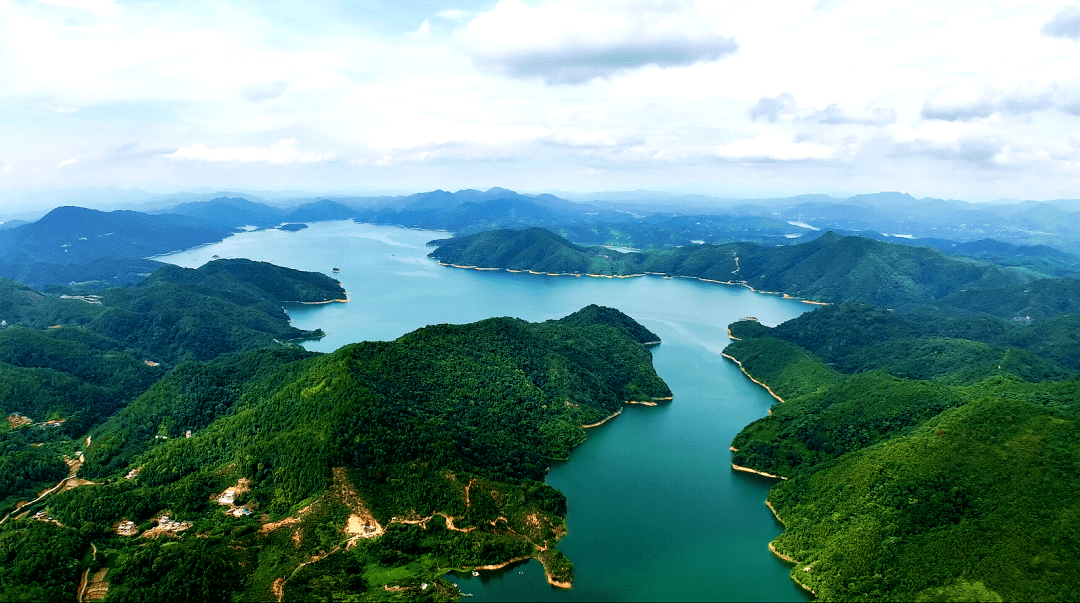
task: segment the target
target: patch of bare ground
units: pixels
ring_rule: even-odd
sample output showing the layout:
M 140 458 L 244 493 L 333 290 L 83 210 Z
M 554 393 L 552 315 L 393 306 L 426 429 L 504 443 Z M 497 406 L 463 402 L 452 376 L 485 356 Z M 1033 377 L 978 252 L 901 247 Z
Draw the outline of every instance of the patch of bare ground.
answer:
M 24 425 L 32 424 L 34 422 L 28 417 L 23 416 L 17 413 L 13 413 L 7 417 L 7 421 L 11 429 L 15 429 Z
M 109 583 L 104 580 L 105 576 L 109 568 L 102 568 L 93 574 L 90 578 L 83 596 L 82 601 L 105 600 L 109 587 Z
M 194 525 L 190 522 L 172 520 L 168 515 L 162 515 L 156 519 L 158 525 L 144 532 L 141 537 L 153 538 L 162 535 L 176 536 L 180 532 L 188 529 Z
M 295 516 L 289 517 L 273 522 L 267 523 L 261 526 L 260 533 L 268 533 L 287 526 L 299 524 L 302 520 L 304 516 L 310 513 L 315 503 L 311 503 L 298 511 Z
M 353 547 L 360 538 L 372 538 L 380 536 L 385 532 L 385 528 L 380 525 L 349 479 L 347 470 L 343 467 L 332 468 L 332 481 L 326 492 L 315 501 L 299 511 L 296 516 L 263 525 L 259 532 L 268 533 L 285 526 L 300 524 L 315 506 L 326 500 L 339 501 L 350 509 L 350 514 L 342 531 L 350 537 L 329 550 L 313 556 L 293 569 L 287 577 L 280 577 L 273 582 L 272 591 L 278 602 L 283 600 L 286 583 L 307 565 L 313 564 L 341 550 Z M 298 527 L 293 532 L 292 539 L 298 548 L 301 544 L 303 531 Z
M 775 479 L 785 480 L 785 481 L 789 478 L 782 476 L 776 475 L 746 467 L 736 465 L 732 462 L 731 466 L 733 470 L 749 473 L 751 473 Z
M 73 477 L 67 479 L 61 491 L 66 491 L 80 486 L 93 485 L 97 483 L 90 480 L 79 478 Z
M 121 536 L 128 537 L 136 535 L 138 532 L 137 524 L 133 521 L 124 519 L 117 523 L 114 527 L 116 533 Z
M 235 505 L 235 499 L 243 493 L 250 490 L 251 484 L 247 478 L 240 478 L 236 484 L 224 490 L 223 492 L 212 497 L 218 504 L 226 507 L 223 512 L 238 517 L 249 515 L 253 512 L 245 505 Z
M 344 467 L 332 468 L 333 479 L 330 487 L 333 495 L 337 496 L 351 511 L 344 529 L 345 533 L 352 536 L 346 547 L 354 546 L 357 538 L 373 538 L 382 535 L 385 530 L 378 522 L 352 484 Z

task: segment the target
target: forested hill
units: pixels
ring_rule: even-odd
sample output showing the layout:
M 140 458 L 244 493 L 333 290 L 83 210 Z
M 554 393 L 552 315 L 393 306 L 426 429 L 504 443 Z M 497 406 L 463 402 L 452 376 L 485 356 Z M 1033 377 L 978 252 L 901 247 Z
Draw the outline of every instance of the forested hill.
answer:
M 434 241 L 430 244 L 440 245 L 428 255 L 443 262 L 462 266 L 524 270 L 549 273 L 611 273 L 617 264 L 604 261 L 602 248 L 579 246 L 562 237 L 542 228 L 535 227 L 524 230 L 500 229 L 454 238 Z
M 161 265 L 144 258 L 220 240 L 229 235 L 232 229 L 217 226 L 189 217 L 169 214 L 154 216 L 132 211 L 105 212 L 77 207 L 58 207 L 36 222 L 0 232 L 0 276 L 38 287 L 59 283 L 102 281 L 111 285 L 136 282 Z
M 0 279 L 0 416 L 8 419 L 0 429 L 0 517 L 63 478 L 70 470 L 61 457 L 74 458 L 85 434 L 136 399 L 176 364 L 183 366 L 186 360 L 210 360 L 224 353 L 265 348 L 284 354 L 300 349 L 287 341 L 321 336 L 321 332 L 293 329 L 281 307 L 281 301 L 345 299 L 339 283 L 328 277 L 245 260 L 215 262 L 196 270 L 165 266 L 135 287 L 107 289 L 96 295 L 42 293 L 19 283 Z M 212 382 L 197 379 L 179 386 L 203 400 L 214 393 Z M 0 591 L 0 599 L 12 599 Z
M 318 337 L 321 333 L 302 331 L 291 326 L 280 304 L 297 301 L 311 303 L 346 300 L 346 294 L 337 281 L 323 274 L 299 271 L 261 262 L 239 259 L 213 261 L 195 270 L 165 264 L 137 285 L 107 289 L 92 295 L 45 295 L 8 280 L 0 289 L 0 311 L 8 310 L 0 316 L 7 324 L 43 328 L 52 326 L 83 328 L 121 343 L 138 354 L 157 362 L 173 363 L 185 357 L 207 360 L 224 353 L 269 346 L 280 346 L 282 341 Z
M 732 442 L 734 465 L 788 478 L 771 489 L 768 500 L 786 529 L 772 544 L 775 551 L 793 561 L 792 577 L 825 600 L 1075 600 L 1080 594 L 1080 575 L 1072 568 L 1080 549 L 1080 327 L 1077 314 L 1064 314 L 1028 325 L 981 315 L 904 315 L 864 304 L 846 303 L 813 311 L 771 329 L 750 320 L 733 324 L 726 353 L 785 402 L 774 405 L 770 415 L 749 425 Z
M 433 325 L 392 341 L 353 344 L 322 356 L 285 348 L 227 355 L 210 362 L 184 362 L 113 418 L 92 432 L 82 474 L 98 483 L 53 495 L 44 506 L 60 525 L 23 520 L 0 527 L 0 545 L 10 552 L 0 591 L 29 593 L 49 584 L 59 592 L 74 593 L 79 577 L 76 564 L 51 563 L 33 551 L 51 550 L 80 560 L 92 541 L 109 565 L 110 598 L 210 600 L 319 600 L 355 596 L 454 599 L 460 595 L 442 575 L 447 571 L 537 556 L 555 581 L 570 583 L 571 563 L 552 547 L 565 532 L 566 499 L 543 481 L 550 459 L 566 459 L 570 448 L 586 438 L 582 427 L 618 412 L 626 402 L 670 399 L 671 392 L 653 370 L 651 355 L 640 341 L 656 337 L 617 310 L 589 307 L 564 319 L 532 324 L 513 318 L 496 318 L 465 325 Z M 116 535 L 117 523 L 127 519 L 142 533 L 162 514 L 191 525 L 171 538 L 132 538 Z M 228 487 L 238 488 L 229 505 L 217 501 Z
M 933 306 L 988 312 L 1002 317 L 1027 316 L 1042 318 L 1064 311 L 1080 310 L 1079 282 L 1075 279 L 1047 279 L 1033 282 L 1033 277 L 1020 271 L 1000 268 L 974 260 L 951 257 L 934 249 L 900 245 L 869 239 L 828 233 L 810 242 L 786 246 L 768 246 L 751 243 L 734 243 L 723 245 L 693 245 L 672 249 L 654 249 L 624 254 L 601 247 L 583 247 L 542 229 L 534 228 L 523 231 L 499 230 L 432 242 L 440 246 L 429 255 L 444 263 L 470 267 L 501 268 L 549 273 L 617 275 L 652 274 L 695 278 L 746 285 L 757 290 L 783 293 L 815 301 L 831 303 L 853 300 L 894 308 Z

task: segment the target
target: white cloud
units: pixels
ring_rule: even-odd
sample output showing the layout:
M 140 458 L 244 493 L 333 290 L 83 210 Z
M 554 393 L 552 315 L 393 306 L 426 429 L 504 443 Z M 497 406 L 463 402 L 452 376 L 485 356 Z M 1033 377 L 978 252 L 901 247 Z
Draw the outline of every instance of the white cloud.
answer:
M 544 136 L 538 139 L 540 143 L 549 145 L 576 148 L 590 148 L 594 149 L 622 147 L 642 144 L 644 140 L 639 138 L 635 139 L 620 139 L 606 130 L 600 130 L 586 131 L 574 129 L 570 130 L 561 130 Z
M 803 0 L 752 3 L 729 0 L 510 0 L 460 4 L 398 3 L 386 11 L 363 11 L 354 3 L 244 3 L 196 0 L 181 3 L 55 0 L 52 6 L 30 0 L 0 0 L 0 101 L 8 134 L 0 143 L 0 156 L 20 159 L 4 186 L 75 186 L 87 184 L 138 186 L 159 177 L 172 186 L 217 186 L 216 178 L 279 178 L 282 186 L 305 179 L 343 188 L 362 182 L 376 162 L 385 188 L 446 187 L 485 175 L 491 185 L 528 182 L 533 190 L 571 185 L 582 167 L 611 176 L 604 186 L 650 188 L 693 182 L 723 190 L 740 182 L 783 182 L 790 192 L 816 192 L 834 176 L 847 191 L 898 187 L 880 174 L 918 173 L 926 194 L 990 189 L 990 178 L 963 180 L 964 168 L 996 169 L 992 195 L 1036 196 L 1040 190 L 1080 188 L 1080 172 L 1050 173 L 1078 157 L 1066 141 L 1080 126 L 1080 80 L 1075 80 L 1077 42 L 1070 30 L 1049 32 L 1051 22 L 1070 23 L 1062 1 L 1045 6 L 1019 0 L 956 3 L 916 0 L 902 7 L 893 4 Z M 81 157 L 79 167 L 56 171 L 57 157 Z M 1017 171 L 1046 168 L 1045 174 L 1013 179 Z M 273 169 L 313 161 L 303 170 Z M 345 161 L 328 163 L 331 148 Z M 32 137 L 41 145 L 19 145 Z
M 11 174 L 15 172 L 15 168 L 11 164 L 4 162 L 0 168 L 0 175 L 6 175 Z
M 1059 87 L 1056 82 L 1040 85 L 1030 82 L 1018 85 L 1007 91 L 998 89 L 984 82 L 966 82 L 939 88 L 931 92 L 925 100 L 921 113 L 923 118 L 954 121 L 988 117 L 996 113 L 1023 114 L 1049 109 L 1053 104 L 1055 95 Z
M 425 19 L 415 31 L 410 33 L 410 37 L 414 39 L 421 39 L 428 38 L 431 34 L 431 26 L 430 21 Z
M 311 153 L 302 153 L 297 148 L 299 142 L 295 139 L 281 139 L 275 147 L 260 147 L 234 148 L 224 147 L 212 149 L 200 144 L 182 147 L 173 153 L 167 156 L 174 159 L 219 162 L 229 162 L 234 161 L 242 163 L 263 162 L 278 164 L 295 163 L 313 163 L 330 160 L 334 157 L 334 153 L 315 154 Z
M 56 164 L 56 168 L 61 169 L 73 164 L 77 162 L 79 158 L 73 158 L 61 161 Z
M 280 97 L 287 88 L 287 84 L 281 80 L 276 80 L 270 82 L 264 81 L 256 82 L 247 86 L 241 91 L 241 95 L 248 100 L 254 102 L 260 102 Z
M 1053 19 L 1044 24 L 1040 31 L 1046 36 L 1069 39 L 1080 39 L 1080 6 L 1068 6 L 1055 15 Z
M 779 119 L 795 117 L 797 106 L 794 96 L 789 93 L 782 93 L 773 98 L 767 97 L 760 98 L 750 110 L 749 115 L 752 121 L 763 118 L 770 122 L 775 122 Z
M 826 145 L 810 142 L 796 142 L 779 134 L 766 134 L 752 138 L 740 139 L 717 148 L 717 155 L 723 158 L 736 160 L 781 161 L 822 160 L 831 158 L 837 153 L 834 149 Z
M 608 77 L 647 66 L 680 67 L 717 60 L 735 52 L 738 47 L 735 40 L 702 21 L 694 3 L 639 0 L 593 0 L 589 1 L 551 0 L 533 8 L 518 0 L 501 0 L 494 9 L 473 19 L 458 39 L 477 66 L 483 70 L 505 76 L 525 78 L 540 77 L 547 83 L 580 84 L 596 78 Z

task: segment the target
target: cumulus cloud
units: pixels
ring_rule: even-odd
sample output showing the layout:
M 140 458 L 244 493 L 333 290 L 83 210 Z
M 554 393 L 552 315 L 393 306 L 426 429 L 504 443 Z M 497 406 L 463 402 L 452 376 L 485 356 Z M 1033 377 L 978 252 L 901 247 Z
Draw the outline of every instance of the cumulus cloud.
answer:
M 120 145 L 105 154 L 104 159 L 115 161 L 128 161 L 163 155 L 170 155 L 175 152 L 175 148 L 168 149 L 158 148 L 147 149 L 141 148 L 139 141 L 132 141 Z
M 241 95 L 246 99 L 252 102 L 260 102 L 280 97 L 283 94 L 287 87 L 286 83 L 280 79 L 273 81 L 262 81 L 251 84 L 247 86 L 241 91 Z
M 409 148 L 386 149 L 373 152 L 371 156 L 350 160 L 348 164 L 357 166 L 394 167 L 410 165 L 438 164 L 485 163 L 499 163 L 516 161 L 521 158 L 512 145 L 496 145 L 477 143 L 469 141 L 451 141 L 443 143 L 431 143 Z
M 936 122 L 928 122 L 914 132 L 909 132 L 899 137 L 893 152 L 898 156 L 920 156 L 943 160 L 952 160 L 989 167 L 1001 167 L 1009 163 L 1004 159 L 1008 156 L 1015 158 L 1023 155 L 1006 140 L 983 126 L 974 126 L 962 123 Z
M 604 78 L 647 66 L 670 68 L 715 61 L 736 51 L 738 47 L 734 40 L 709 29 L 700 23 L 693 5 L 683 2 L 665 2 L 642 0 L 577 2 L 554 0 L 537 7 L 530 7 L 517 0 L 502 0 L 494 9 L 473 19 L 459 38 L 474 64 L 482 70 L 510 77 L 525 78 L 539 77 L 548 84 L 581 84 L 597 78 Z
M 200 144 L 183 147 L 168 155 L 172 159 L 220 162 L 229 162 L 234 161 L 242 163 L 263 162 L 277 164 L 298 163 L 314 163 L 328 160 L 334 157 L 334 153 L 317 154 L 300 152 L 297 148 L 299 142 L 295 139 L 281 139 L 275 147 L 260 147 L 234 148 L 224 147 L 212 149 Z
M 1021 114 L 1036 112 L 1052 108 L 1058 85 L 1040 86 L 1032 84 L 1023 85 L 1006 91 L 981 83 L 970 83 L 940 88 L 931 92 L 925 99 L 921 113 L 923 118 L 951 121 L 960 121 L 988 117 L 996 113 Z
M 1054 18 L 1042 26 L 1040 31 L 1044 36 L 1071 39 L 1080 39 L 1080 6 L 1069 6 L 1060 11 Z
M 895 123 L 897 119 L 895 110 L 875 107 L 869 107 L 861 109 L 834 104 L 830 104 L 824 110 L 816 111 L 812 118 L 819 123 L 828 125 L 851 124 L 880 126 Z
M 717 154 L 724 159 L 760 161 L 796 161 L 829 159 L 835 155 L 835 150 L 827 145 L 811 142 L 797 142 L 783 136 L 774 134 L 766 134 L 754 138 L 740 139 L 717 148 Z
M 835 103 L 830 104 L 823 110 L 808 108 L 800 110 L 793 94 L 783 93 L 773 97 L 762 97 L 749 109 L 749 115 L 752 121 L 763 119 L 770 122 L 781 120 L 797 119 L 815 122 L 826 125 L 836 125 L 849 124 L 878 126 L 896 123 L 896 110 L 868 106 L 861 108 Z
M 759 118 L 763 118 L 770 122 L 775 122 L 782 117 L 793 117 L 797 108 L 795 99 L 793 95 L 789 93 L 783 93 L 774 98 L 766 97 L 761 97 L 750 110 L 749 114 L 752 121 L 756 121 Z
M 643 144 L 645 139 L 637 138 L 629 139 L 616 137 L 604 130 L 585 131 L 579 130 L 562 130 L 542 137 L 537 140 L 542 144 L 553 146 L 575 148 L 598 149 L 633 146 Z

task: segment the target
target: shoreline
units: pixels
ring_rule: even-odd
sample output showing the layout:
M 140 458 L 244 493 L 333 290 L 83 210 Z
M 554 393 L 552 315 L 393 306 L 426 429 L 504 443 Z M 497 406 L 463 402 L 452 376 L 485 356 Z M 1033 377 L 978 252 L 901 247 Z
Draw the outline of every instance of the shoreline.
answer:
M 777 550 L 774 544 L 775 539 L 767 544 L 768 548 L 771 553 L 780 559 L 795 566 L 803 565 L 802 563 L 791 557 Z M 809 586 L 800 581 L 797 577 L 799 574 L 791 570 L 789 577 L 796 585 L 815 596 L 818 594 Z M 766 500 L 766 504 L 777 520 L 783 523 L 779 516 L 770 502 Z M 802 568 L 803 572 L 809 572 L 813 563 Z
M 540 553 L 547 549 L 539 548 L 530 556 L 520 557 L 514 558 L 502 563 L 485 565 L 472 567 L 471 569 L 467 567 L 455 568 L 449 571 L 469 572 L 474 571 L 493 571 L 500 570 L 517 563 L 535 559 L 540 563 L 544 571 L 545 577 L 548 583 L 553 586 L 564 589 L 568 589 L 572 588 L 572 582 L 564 582 L 554 578 L 548 568 L 540 557 Z
M 584 429 L 588 429 L 600 426 L 620 415 L 624 411 L 621 409 L 613 414 L 612 414 L 598 422 L 589 424 L 585 424 L 581 426 Z
M 294 300 L 282 301 L 278 303 L 285 304 L 317 305 L 325 304 L 336 303 L 346 303 L 349 301 L 347 297 L 344 299 L 333 299 L 321 301 L 298 301 Z
M 770 478 L 782 480 L 786 481 L 789 478 L 782 476 L 776 475 L 761 471 L 750 468 L 737 465 L 732 462 L 731 467 L 733 470 L 755 474 Z
M 534 554 L 533 556 L 514 558 L 503 563 L 478 566 L 473 567 L 471 571 L 490 571 L 502 569 L 512 564 L 536 558 Z M 461 571 L 470 571 L 469 568 L 461 568 Z
M 758 380 L 748 373 L 739 360 L 730 355 L 725 352 L 721 352 L 722 356 L 736 363 L 740 369 L 748 378 L 762 387 L 779 402 L 783 403 L 786 401 L 778 395 L 766 384 Z
M 492 267 L 482 267 L 449 263 L 436 259 L 439 265 L 456 268 L 483 271 L 493 271 L 502 270 L 513 273 L 527 273 L 535 275 L 580 277 L 585 276 L 597 278 L 632 278 L 650 276 L 659 276 L 665 279 L 680 278 L 696 280 L 704 282 L 734 286 L 742 286 L 755 293 L 781 296 L 785 299 L 808 304 L 824 306 L 832 304 L 828 302 L 819 302 L 797 297 L 781 292 L 758 290 L 751 286 L 745 281 L 724 281 L 700 277 L 652 272 L 638 273 L 626 275 L 611 275 L 587 273 L 557 273 L 537 271 L 526 269 L 516 269 Z
M 765 503 L 776 519 L 778 521 L 782 524 L 784 523 L 773 506 L 770 501 L 766 500 Z

